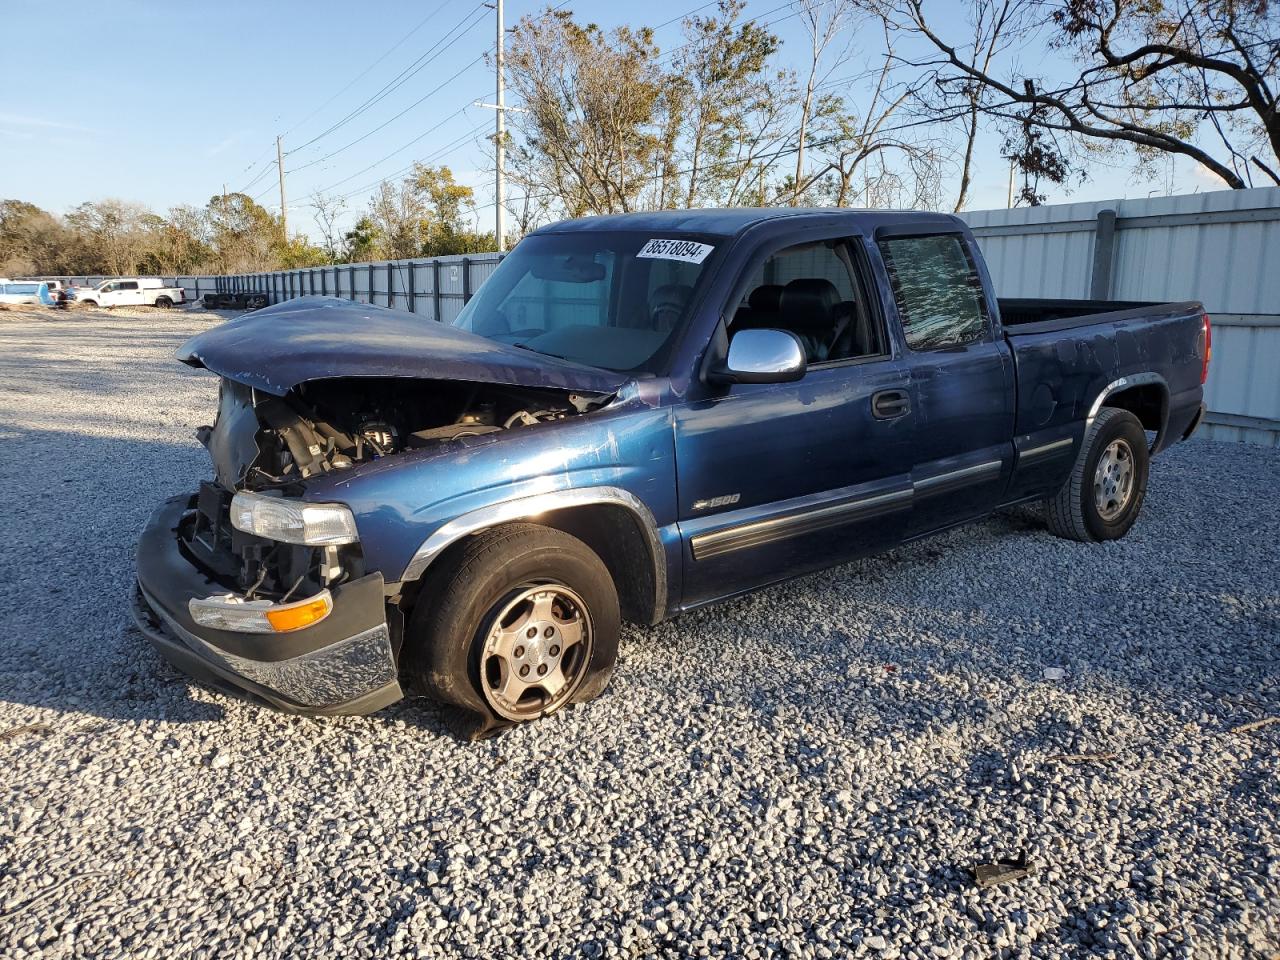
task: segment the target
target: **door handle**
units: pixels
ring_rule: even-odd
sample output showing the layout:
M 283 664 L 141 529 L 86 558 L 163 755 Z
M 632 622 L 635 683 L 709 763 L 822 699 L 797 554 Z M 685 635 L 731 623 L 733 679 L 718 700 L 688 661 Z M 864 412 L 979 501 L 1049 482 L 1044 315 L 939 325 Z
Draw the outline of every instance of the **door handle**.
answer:
M 910 398 L 906 391 L 899 390 L 884 390 L 872 395 L 871 402 L 873 416 L 878 419 L 886 420 L 899 418 L 910 413 Z

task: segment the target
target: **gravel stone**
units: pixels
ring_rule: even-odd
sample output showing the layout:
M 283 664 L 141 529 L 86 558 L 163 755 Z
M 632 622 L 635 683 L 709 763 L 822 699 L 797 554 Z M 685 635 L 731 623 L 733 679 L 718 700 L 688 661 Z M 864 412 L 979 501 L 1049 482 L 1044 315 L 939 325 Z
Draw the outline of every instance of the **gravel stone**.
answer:
M 881 556 L 813 575 L 647 629 L 626 628 L 613 684 L 601 699 L 475 745 L 452 738 L 436 705 L 413 699 L 366 718 L 286 717 L 204 688 L 167 666 L 130 624 L 134 541 L 153 505 L 209 476 L 208 459 L 192 432 L 214 416 L 216 379 L 172 360 L 180 341 L 220 318 L 201 311 L 0 311 L 0 953 L 8 957 L 777 957 L 1271 957 L 1280 952 L 1280 724 L 1232 734 L 1233 727 L 1280 712 L 1280 450 L 1194 441 L 1156 457 L 1143 516 L 1124 541 L 1094 546 L 1053 539 L 1035 508 L 1021 508 Z M 1027 879 L 977 890 L 969 869 L 1026 851 L 1034 869 Z

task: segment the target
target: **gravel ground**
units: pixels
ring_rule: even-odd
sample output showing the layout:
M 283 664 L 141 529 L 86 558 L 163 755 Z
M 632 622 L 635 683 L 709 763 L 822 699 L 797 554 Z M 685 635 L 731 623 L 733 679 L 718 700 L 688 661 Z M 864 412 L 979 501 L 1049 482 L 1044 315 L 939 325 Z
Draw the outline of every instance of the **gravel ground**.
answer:
M 10 311 L 0 316 L 0 766 L 0 956 L 27 957 L 621 956 L 1015 957 L 1116 956 L 1275 957 L 1280 951 L 1280 724 L 1233 733 L 1233 727 L 1280 713 L 1280 451 L 1196 441 L 1158 459 L 1142 520 L 1123 542 L 1093 547 L 1052 539 L 1033 511 L 1020 511 L 649 629 L 627 629 L 614 682 L 602 699 L 478 745 L 455 741 L 430 702 L 408 701 L 369 718 L 295 719 L 193 685 L 161 661 L 129 623 L 133 540 L 156 501 L 194 486 L 209 466 L 191 431 L 213 414 L 215 381 L 171 361 L 176 344 L 212 319 L 199 313 L 40 315 Z M 1025 851 L 1037 869 L 1023 880 L 978 890 L 968 868 Z

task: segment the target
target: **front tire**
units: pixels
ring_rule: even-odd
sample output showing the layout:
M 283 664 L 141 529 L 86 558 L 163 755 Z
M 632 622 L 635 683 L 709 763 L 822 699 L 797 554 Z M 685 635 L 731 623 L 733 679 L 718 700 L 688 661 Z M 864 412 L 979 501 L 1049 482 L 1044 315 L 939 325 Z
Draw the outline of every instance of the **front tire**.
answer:
M 1140 421 L 1130 412 L 1122 409 L 1103 407 L 1087 431 L 1069 478 L 1057 494 L 1046 500 L 1049 531 L 1060 537 L 1083 542 L 1100 542 L 1122 538 L 1136 522 L 1145 498 L 1149 472 L 1149 456 L 1146 435 Z
M 406 654 L 409 677 L 422 692 L 463 710 L 463 734 L 475 738 L 513 724 L 530 721 L 599 695 L 607 685 L 616 659 L 620 617 L 616 587 L 603 561 L 582 541 L 562 531 L 534 524 L 513 524 L 484 532 L 461 543 L 434 564 L 424 581 L 410 623 Z

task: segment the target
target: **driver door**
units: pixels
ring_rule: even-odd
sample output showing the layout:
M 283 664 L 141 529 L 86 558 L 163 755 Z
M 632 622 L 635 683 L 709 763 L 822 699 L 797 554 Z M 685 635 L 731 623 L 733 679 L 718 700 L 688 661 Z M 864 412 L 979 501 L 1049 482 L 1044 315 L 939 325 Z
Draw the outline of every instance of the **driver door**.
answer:
M 731 338 L 736 328 L 785 329 L 799 336 L 810 360 L 804 377 L 794 383 L 698 385 L 699 393 L 675 411 L 679 522 L 684 550 L 683 605 L 692 606 L 893 546 L 902 539 L 911 510 L 912 418 L 909 368 L 893 352 L 861 249 L 840 236 L 761 252 L 725 311 Z

